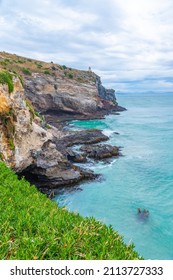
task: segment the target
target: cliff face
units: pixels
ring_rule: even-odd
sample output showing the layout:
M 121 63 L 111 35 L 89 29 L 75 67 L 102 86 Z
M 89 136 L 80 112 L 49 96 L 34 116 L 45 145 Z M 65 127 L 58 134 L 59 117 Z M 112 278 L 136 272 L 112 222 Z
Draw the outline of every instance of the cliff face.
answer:
M 59 150 L 56 144 L 64 137 L 63 133 L 54 128 L 45 129 L 43 126 L 43 120 L 33 115 L 33 109 L 26 99 L 23 88 L 19 79 L 13 76 L 13 81 L 14 89 L 12 93 L 9 93 L 7 84 L 0 85 L 0 157 L 5 163 L 18 173 L 25 175 L 30 180 L 35 183 L 40 187 L 49 187 L 49 188 L 72 183 L 77 182 L 88 176 L 92 178 L 92 174 L 89 174 L 72 165 L 67 159 L 66 154 L 61 152 L 64 148 L 61 143 Z
M 76 115 L 87 116 L 95 112 L 100 108 L 103 108 L 103 105 L 98 95 L 97 87 L 93 82 L 85 83 L 80 83 L 75 80 L 67 79 L 55 76 L 51 76 L 39 74 L 35 74 L 31 77 L 25 76 L 25 91 L 26 95 L 32 102 L 36 110 L 46 115 L 58 115 L 60 118 L 61 116 Z
M 4 53 L 0 53 L 0 63 L 1 67 L 0 72 L 0 159 L 4 161 L 7 165 L 12 167 L 15 171 L 24 175 L 31 181 L 35 183 L 40 187 L 55 187 L 75 183 L 86 178 L 93 178 L 94 174 L 73 165 L 73 161 L 81 162 L 86 160 L 87 153 L 80 155 L 73 152 L 69 147 L 75 144 L 88 144 L 97 143 L 108 138 L 99 130 L 73 132 L 60 130 L 55 127 L 59 121 L 68 119 L 97 118 L 102 116 L 112 110 L 116 111 L 122 109 L 118 105 L 115 98 L 114 90 L 107 90 L 102 86 L 100 78 L 91 71 L 81 71 L 50 63 L 45 63 L 31 60 Z M 4 67 L 18 74 L 13 74 L 2 68 Z M 94 154 L 101 148 L 96 146 Z M 46 124 L 46 119 L 53 126 Z
M 14 89 L 12 93 L 9 93 L 7 85 L 0 84 L 0 144 L 0 149 L 1 157 L 9 166 L 13 167 L 16 171 L 20 171 L 33 163 L 33 159 L 31 155 L 31 150 L 36 150 L 40 149 L 44 142 L 48 141 L 52 136 L 40 126 L 40 122 L 37 118 L 37 123 L 32 120 L 32 116 L 28 107 L 24 93 L 24 90 L 19 79 L 17 77 L 13 76 Z
M 25 93 L 27 97 L 32 103 L 36 109 L 36 110 L 45 115 L 46 119 L 50 122 L 55 125 L 57 121 L 72 119 L 82 119 L 97 118 L 101 117 L 111 110 L 117 111 L 121 110 L 116 101 L 115 94 L 115 90 L 108 90 L 104 88 L 101 82 L 100 77 L 91 72 L 86 72 L 85 76 L 85 80 L 70 79 L 60 75 L 55 71 L 53 76 L 35 73 L 31 76 L 24 75 L 25 87 Z

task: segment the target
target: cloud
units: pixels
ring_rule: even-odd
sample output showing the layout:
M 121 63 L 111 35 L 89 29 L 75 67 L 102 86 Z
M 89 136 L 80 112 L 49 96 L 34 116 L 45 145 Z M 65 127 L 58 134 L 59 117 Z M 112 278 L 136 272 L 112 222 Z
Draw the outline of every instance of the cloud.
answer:
M 10 0 L 0 1 L 1 5 L 0 16 L 0 26 L 1 48 L 3 50 L 39 59 L 65 64 L 75 68 L 86 69 L 90 66 L 99 74 L 107 85 L 118 87 L 125 91 L 132 90 L 141 90 L 141 88 L 148 90 L 149 86 L 149 80 L 151 85 L 151 79 L 153 89 L 157 90 L 165 86 L 165 90 L 172 87 L 171 81 L 167 82 L 165 79 L 172 77 L 173 55 L 172 45 L 173 37 L 173 20 L 172 16 L 173 12 L 173 2 L 170 0 L 161 1 L 163 0 L 109 0 L 105 1 L 77 0 L 13 0 L 13 6 Z

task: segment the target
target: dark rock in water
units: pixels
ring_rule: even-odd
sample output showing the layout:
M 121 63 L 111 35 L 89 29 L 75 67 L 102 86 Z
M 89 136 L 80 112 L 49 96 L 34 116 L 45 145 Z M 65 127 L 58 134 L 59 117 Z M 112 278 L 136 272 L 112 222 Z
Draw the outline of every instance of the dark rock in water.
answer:
M 75 152 L 70 149 L 68 149 L 66 150 L 67 154 L 67 159 L 73 162 L 80 163 L 86 162 L 86 156 L 84 154 L 80 154 Z
M 32 167 L 28 168 L 22 172 L 21 176 L 25 176 L 26 179 L 37 186 L 39 188 L 47 188 L 51 189 L 60 187 L 72 185 L 80 182 L 84 180 L 90 180 L 94 179 L 98 177 L 98 175 L 89 170 L 82 170 L 82 169 L 75 166 L 63 167 L 65 168 L 58 166 L 50 167 L 46 169 L 46 168 L 39 167 L 41 168 L 36 167 Z
M 104 141 L 106 141 L 110 138 L 103 134 L 101 130 L 93 129 L 88 129 L 90 130 L 72 131 L 68 132 L 60 139 L 55 140 L 57 145 L 57 148 L 63 145 L 63 146 L 68 147 L 78 144 L 93 144 L 98 143 Z
M 119 153 L 119 149 L 118 147 L 104 144 L 99 144 L 101 145 L 84 146 L 80 148 L 81 151 L 86 153 L 87 156 L 91 158 L 100 159 L 108 158 L 110 157 L 117 156 L 121 155 Z

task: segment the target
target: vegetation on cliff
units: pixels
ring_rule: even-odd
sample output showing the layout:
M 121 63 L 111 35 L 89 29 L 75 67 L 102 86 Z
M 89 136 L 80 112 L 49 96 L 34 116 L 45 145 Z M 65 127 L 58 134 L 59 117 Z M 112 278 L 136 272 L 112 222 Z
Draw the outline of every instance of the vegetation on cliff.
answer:
M 13 90 L 14 88 L 12 77 L 12 76 L 8 71 L 0 71 L 0 83 L 3 84 L 7 84 L 8 86 L 8 90 L 10 94 Z
M 91 82 L 91 81 L 95 83 L 96 81 L 96 75 L 91 71 L 83 71 L 75 69 L 73 69 L 64 65 L 60 65 L 56 63 L 56 64 L 51 61 L 52 62 L 45 62 L 20 56 L 16 55 L 17 54 L 12 54 L 5 52 L 0 52 L 0 68 L 1 68 L 7 71 L 10 71 L 17 74 L 17 75 L 21 77 L 24 75 L 29 76 L 33 73 L 38 73 L 52 76 L 57 75 L 62 78 L 67 79 L 73 79 L 80 83 L 81 81 L 81 83 L 85 82 L 86 83 Z
M 56 203 L 51 201 L 37 190 L 35 186 L 31 186 L 28 182 L 23 179 L 19 180 L 16 175 L 1 162 L 0 163 L 0 225 L 0 259 L 37 259 L 41 260 L 46 259 L 122 259 L 142 259 L 134 249 L 134 245 L 125 245 L 122 238 L 117 232 L 113 230 L 111 226 L 108 227 L 92 218 L 83 218 L 77 214 L 68 212 L 66 209 L 57 207 Z

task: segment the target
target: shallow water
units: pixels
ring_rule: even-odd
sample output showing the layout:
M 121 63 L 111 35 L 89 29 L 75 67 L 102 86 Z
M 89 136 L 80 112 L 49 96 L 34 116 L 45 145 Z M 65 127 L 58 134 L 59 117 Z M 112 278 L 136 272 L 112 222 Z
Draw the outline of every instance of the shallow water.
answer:
M 162 94 L 149 93 L 145 94 L 127 94 L 117 95 L 119 104 L 129 109 L 119 115 L 108 115 L 105 120 L 82 121 L 75 121 L 71 122 L 71 127 L 82 128 L 98 128 L 103 130 L 105 134 L 110 137 L 109 143 L 120 146 L 123 156 L 107 162 L 88 163 L 87 167 L 89 167 L 97 173 L 103 174 L 102 179 L 98 181 L 88 182 L 81 185 L 79 189 L 64 191 L 57 195 L 56 199 L 60 206 L 65 205 L 71 211 L 76 211 L 85 216 L 93 216 L 107 224 L 112 224 L 115 229 L 124 237 L 125 243 L 134 242 L 137 251 L 146 259 L 173 259 L 173 94 L 168 93 Z M 147 208 L 150 213 L 149 217 L 145 219 L 141 219 L 137 214 L 137 208 Z M 118 131 L 119 135 L 113 133 Z

